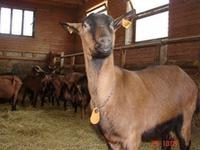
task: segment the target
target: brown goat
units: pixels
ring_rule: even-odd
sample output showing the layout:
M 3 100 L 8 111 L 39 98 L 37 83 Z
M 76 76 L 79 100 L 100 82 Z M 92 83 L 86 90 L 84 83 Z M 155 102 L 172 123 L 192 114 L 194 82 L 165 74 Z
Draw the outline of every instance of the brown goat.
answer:
M 109 16 L 102 14 L 91 14 L 83 20 L 83 23 L 66 23 L 68 30 L 74 31 L 80 34 L 82 42 L 90 95 L 91 95 L 91 108 L 97 110 L 91 115 L 95 115 L 101 118 L 97 121 L 97 125 L 104 136 L 110 149 L 119 150 L 117 149 L 137 150 L 141 141 L 145 141 L 151 139 L 155 139 L 168 140 L 171 131 L 175 132 L 176 135 L 179 140 L 180 148 L 182 150 L 189 150 L 191 139 L 191 125 L 192 117 L 194 113 L 197 101 L 197 87 L 190 77 L 181 69 L 177 66 L 158 66 L 152 67 L 139 71 L 130 71 L 114 66 L 113 54 L 113 50 L 115 39 L 115 30 L 121 25 L 122 20 L 115 21 Z M 128 13 L 122 18 L 129 19 L 135 17 L 135 13 L 133 11 Z M 164 147 L 162 144 L 162 149 L 170 149 L 170 147 Z
M 22 83 L 21 79 L 16 76 L 8 75 L 2 75 L 4 76 L 0 76 L 0 99 L 12 99 L 11 103 L 12 105 L 12 110 L 16 110 L 16 104 L 18 96 L 18 94 L 21 88 L 22 84 Z
M 80 107 L 81 113 L 81 118 L 85 118 L 84 117 L 86 113 L 86 110 L 88 106 L 90 101 L 90 97 L 88 89 L 87 78 L 88 77 L 84 76 L 80 78 L 79 81 L 78 81 L 74 83 L 72 88 L 71 89 L 71 93 L 72 97 L 71 101 L 74 108 L 75 108 L 75 112 L 77 112 L 77 107 Z
M 66 110 L 66 106 L 67 102 L 68 101 L 73 98 L 72 97 L 72 96 L 69 90 L 66 90 L 65 91 L 66 88 L 62 88 L 64 84 L 65 85 L 67 86 L 64 86 L 68 88 L 67 89 L 71 89 L 74 84 L 83 76 L 84 76 L 83 74 L 76 72 L 72 72 L 74 73 L 70 73 L 66 75 L 53 75 L 50 82 L 51 82 L 52 85 L 54 90 L 54 96 L 58 104 L 60 98 L 61 99 L 64 101 L 64 110 Z M 65 90 L 64 92 L 61 90 Z
M 41 74 L 31 75 L 26 76 L 23 82 L 24 82 L 23 86 L 24 88 L 24 92 L 22 100 L 22 104 L 24 104 L 25 99 L 27 95 L 27 94 L 31 94 L 31 95 L 30 99 L 33 106 L 36 107 L 38 98 L 40 96 L 43 102 L 44 97 L 43 88 L 44 84 L 43 86 L 42 80 L 43 80 L 45 76 L 42 72 Z

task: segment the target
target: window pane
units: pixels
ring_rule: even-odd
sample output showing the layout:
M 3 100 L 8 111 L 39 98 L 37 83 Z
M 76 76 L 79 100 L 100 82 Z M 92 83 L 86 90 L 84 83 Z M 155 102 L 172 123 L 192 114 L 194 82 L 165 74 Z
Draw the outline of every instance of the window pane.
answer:
M 24 11 L 24 22 L 23 35 L 30 36 L 32 36 L 33 32 L 33 27 L 34 15 L 33 11 Z
M 13 9 L 12 24 L 12 34 L 19 35 L 21 35 L 22 25 L 22 10 L 14 9 Z
M 87 16 L 93 13 L 96 13 L 107 14 L 107 11 L 105 5 L 104 5 L 96 9 L 94 9 L 94 10 L 87 13 Z
M 153 8 L 161 6 L 167 4 L 169 4 L 169 0 L 131 0 L 133 4 L 133 6 L 136 10 L 137 13 L 139 13 Z
M 11 9 L 7 8 L 1 8 L 1 12 L 0 27 L 0 32 L 3 33 L 10 33 L 10 21 L 11 13 Z
M 167 37 L 168 35 L 168 11 L 163 13 L 162 13 L 148 17 L 143 18 L 136 21 L 136 42 L 141 41 L 153 39 Z

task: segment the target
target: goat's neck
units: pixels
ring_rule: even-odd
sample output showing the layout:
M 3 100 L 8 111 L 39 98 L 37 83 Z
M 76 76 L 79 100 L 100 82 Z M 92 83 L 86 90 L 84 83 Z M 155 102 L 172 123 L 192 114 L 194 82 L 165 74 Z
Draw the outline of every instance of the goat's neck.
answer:
M 84 54 L 86 66 L 86 74 L 87 72 L 89 90 L 91 95 L 92 101 L 94 102 L 96 106 L 100 106 L 104 104 L 108 99 L 108 98 L 111 94 L 111 92 L 113 92 L 115 84 L 114 64 L 113 59 L 113 54 L 112 54 L 108 57 L 104 59 L 93 59 L 90 55 Z

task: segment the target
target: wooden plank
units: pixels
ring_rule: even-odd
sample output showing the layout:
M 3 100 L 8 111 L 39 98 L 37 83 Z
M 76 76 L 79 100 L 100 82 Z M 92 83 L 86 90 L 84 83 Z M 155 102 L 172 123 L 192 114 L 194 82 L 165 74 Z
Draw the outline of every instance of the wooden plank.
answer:
M 0 56 L 0 59 L 9 60 L 16 60 L 29 61 L 47 61 L 43 59 L 32 58 L 28 57 L 11 57 L 5 56 L 7 57 L 3 56 Z
M 68 57 L 79 56 L 83 55 L 83 52 L 79 52 L 81 53 L 68 54 L 62 56 L 62 57 L 67 58 Z
M 9 51 L 5 50 L 7 51 L 3 50 L 0 50 L 2 52 L 11 52 L 18 53 L 16 52 L 20 53 L 24 52 L 22 53 L 29 53 L 42 54 L 49 54 L 49 51 L 44 52 L 46 51 L 20 51 L 8 50 Z
M 191 36 L 179 38 L 165 39 L 153 41 L 147 42 L 137 43 L 129 45 L 121 46 L 113 48 L 116 50 L 125 49 L 129 50 L 130 49 L 134 49 L 147 47 L 159 45 L 173 44 L 176 43 L 190 42 L 199 41 L 200 39 L 200 35 L 196 35 L 198 36 Z
M 167 59 L 168 45 L 162 45 L 160 48 L 160 57 L 159 61 L 160 65 L 162 65 L 166 64 L 167 60 Z
M 82 5 L 84 4 L 82 0 L 21 0 L 24 2 L 34 3 L 39 4 L 48 5 L 59 6 L 66 7 L 70 5 Z M 13 0 L 11 1 L 15 1 L 17 0 Z
M 188 60 L 169 60 L 168 59 L 167 64 L 172 65 L 177 65 L 181 67 L 198 67 L 198 61 Z
M 81 68 L 86 66 L 83 64 L 76 64 L 76 66 L 75 64 L 73 68 Z M 62 67 L 71 69 L 73 67 L 70 65 L 65 65 Z
M 121 63 L 120 61 L 121 67 L 124 67 L 126 63 L 126 51 L 127 50 L 123 49 L 121 51 Z

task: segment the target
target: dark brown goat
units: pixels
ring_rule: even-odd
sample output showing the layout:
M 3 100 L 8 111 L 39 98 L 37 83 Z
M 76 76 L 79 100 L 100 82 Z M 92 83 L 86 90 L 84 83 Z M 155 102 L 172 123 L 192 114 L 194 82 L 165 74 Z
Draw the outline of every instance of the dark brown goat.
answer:
M 67 28 L 72 31 L 74 31 L 80 35 L 82 42 L 87 73 L 89 90 L 91 97 L 91 108 L 96 110 L 91 114 L 97 116 L 97 125 L 104 136 L 107 142 L 109 149 L 117 150 L 122 148 L 128 150 L 137 150 L 142 139 L 144 141 L 149 139 L 156 138 L 163 140 L 167 140 L 171 131 L 175 132 L 176 135 L 179 140 L 180 148 L 182 150 L 189 150 L 191 139 L 191 125 L 192 117 L 194 113 L 197 101 L 197 87 L 190 77 L 181 69 L 177 66 L 158 66 L 152 67 L 139 71 L 130 71 L 114 66 L 113 55 L 113 50 L 115 39 L 115 31 L 120 26 L 122 21 L 119 20 L 115 21 L 109 16 L 102 14 L 91 14 L 83 20 L 83 23 L 66 23 Z M 136 17 L 133 11 L 126 14 L 124 18 Z M 170 147 L 161 147 L 165 149 L 170 149 Z
M 42 91 L 43 85 L 42 80 L 44 79 L 45 75 L 41 74 L 38 75 L 29 75 L 24 79 L 24 83 L 23 88 L 24 86 L 24 92 L 22 100 L 22 104 L 24 104 L 25 99 L 27 95 L 28 94 L 32 95 L 30 97 L 31 102 L 34 107 L 36 107 L 37 103 L 37 100 L 40 95 L 43 102 L 44 96 L 44 92 Z
M 64 110 L 66 110 L 66 105 L 68 100 L 72 99 L 72 95 L 71 95 L 70 91 L 74 83 L 76 83 L 83 75 L 83 74 L 76 72 L 72 72 L 74 73 L 70 73 L 66 75 L 53 75 L 51 81 L 52 87 L 53 85 L 54 93 L 54 97 L 58 103 L 60 98 L 62 100 L 64 101 Z M 62 91 L 62 87 L 64 84 L 66 88 L 65 87 Z M 63 94 L 60 93 L 62 92 Z
M 3 75 L 1 76 L 0 77 L 0 99 L 12 99 L 11 102 L 12 106 L 12 110 L 16 110 L 16 101 L 17 103 L 18 94 L 21 88 L 22 84 L 22 83 L 21 79 L 16 76 L 8 75 Z
M 41 106 L 44 106 L 45 98 L 46 97 L 48 97 L 50 103 L 51 102 L 53 106 L 54 104 L 54 91 L 53 86 L 51 80 L 52 82 L 52 75 L 44 75 L 46 76 L 42 79 L 41 84 L 42 84 L 41 95 L 42 95 L 41 102 Z M 59 102 L 56 103 L 59 105 Z
M 73 107 L 74 107 L 74 111 L 77 112 L 77 107 L 80 107 L 81 111 L 81 118 L 85 118 L 84 117 L 86 113 L 86 110 L 88 106 L 90 101 L 90 97 L 87 84 L 87 78 L 86 76 L 82 76 L 77 81 L 73 83 L 72 87 L 70 89 L 69 85 L 68 85 L 64 83 L 62 87 L 62 97 L 68 101 L 70 101 L 71 102 Z

